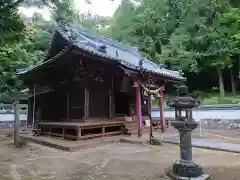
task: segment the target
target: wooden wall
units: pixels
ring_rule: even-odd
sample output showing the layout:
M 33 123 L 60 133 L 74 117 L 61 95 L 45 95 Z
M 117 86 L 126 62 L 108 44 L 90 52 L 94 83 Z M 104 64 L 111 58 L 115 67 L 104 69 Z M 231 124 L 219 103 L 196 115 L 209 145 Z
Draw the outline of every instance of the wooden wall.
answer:
M 131 109 L 130 107 L 135 108 L 135 88 L 132 87 L 132 81 L 130 77 L 124 77 L 124 72 L 114 64 L 106 63 L 96 60 L 89 59 L 89 57 L 83 57 L 75 54 L 71 54 L 67 57 L 68 59 L 63 64 L 51 67 L 47 71 L 51 77 L 48 79 L 46 75 L 43 77 L 47 79 L 40 82 L 46 87 L 51 87 L 51 92 L 44 93 L 38 95 L 36 103 L 41 107 L 41 120 L 56 121 L 80 121 L 87 118 L 102 117 L 113 117 L 115 114 L 116 98 L 113 97 L 122 92 L 127 88 L 126 96 L 122 96 L 123 100 L 122 108 L 129 106 L 129 110 L 126 115 L 131 116 Z M 40 85 L 39 87 L 36 91 L 41 91 Z M 144 116 L 146 111 L 142 110 Z M 142 98 L 142 104 L 144 107 L 143 100 Z

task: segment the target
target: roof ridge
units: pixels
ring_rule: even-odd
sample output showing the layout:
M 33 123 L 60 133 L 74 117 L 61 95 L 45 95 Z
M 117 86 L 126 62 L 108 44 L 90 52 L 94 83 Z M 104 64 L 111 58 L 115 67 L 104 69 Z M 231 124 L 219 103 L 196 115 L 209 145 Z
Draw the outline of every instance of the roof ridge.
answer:
M 140 58 L 141 57 L 142 59 L 142 56 L 140 52 L 136 49 L 132 47 L 129 45 L 124 44 L 110 37 L 102 36 L 104 35 L 99 35 L 84 28 L 75 26 L 73 25 L 66 25 L 69 27 L 74 29 L 78 31 L 78 33 L 82 34 L 87 37 L 93 38 L 102 43 L 104 43 L 110 46 L 112 46 L 121 50 L 127 51 L 128 52 Z

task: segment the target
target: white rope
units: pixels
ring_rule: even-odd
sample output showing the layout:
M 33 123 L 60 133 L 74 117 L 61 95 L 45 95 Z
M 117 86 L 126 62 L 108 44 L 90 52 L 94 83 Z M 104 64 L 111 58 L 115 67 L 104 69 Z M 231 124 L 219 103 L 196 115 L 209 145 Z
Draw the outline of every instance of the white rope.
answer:
M 152 90 L 148 88 L 143 84 L 139 81 L 138 82 L 144 90 L 146 93 L 154 94 L 157 95 L 158 94 L 160 90 L 164 88 L 164 85 L 154 90 Z

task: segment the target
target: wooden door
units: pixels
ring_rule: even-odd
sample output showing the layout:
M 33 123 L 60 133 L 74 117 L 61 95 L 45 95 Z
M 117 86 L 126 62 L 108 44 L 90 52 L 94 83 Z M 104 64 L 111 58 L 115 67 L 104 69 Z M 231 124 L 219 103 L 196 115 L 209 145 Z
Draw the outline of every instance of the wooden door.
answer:
M 89 117 L 108 117 L 109 115 L 109 111 L 108 113 L 109 107 L 108 108 L 109 101 L 109 91 L 107 87 L 104 82 L 95 81 L 91 81 L 88 85 L 89 91 Z
M 73 119 L 78 119 L 78 120 L 83 118 L 84 114 L 84 88 L 83 83 L 81 84 L 75 84 L 71 87 L 70 96 L 70 118 Z

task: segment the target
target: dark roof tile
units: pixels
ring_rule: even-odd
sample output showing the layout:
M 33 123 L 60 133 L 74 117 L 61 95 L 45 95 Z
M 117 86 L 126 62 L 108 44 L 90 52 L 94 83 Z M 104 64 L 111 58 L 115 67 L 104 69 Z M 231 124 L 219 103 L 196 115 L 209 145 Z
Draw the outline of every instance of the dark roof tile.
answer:
M 94 34 L 84 29 L 70 25 L 62 25 L 57 28 L 57 32 L 67 41 L 71 43 L 79 48 L 104 58 L 117 61 L 121 65 L 122 65 L 131 69 L 140 70 L 147 72 L 149 72 L 165 77 L 178 80 L 183 80 L 185 79 L 180 72 L 166 69 L 146 59 L 144 59 L 138 50 L 132 47 L 125 45 L 110 38 L 105 37 Z M 142 65 L 140 65 L 142 60 Z M 29 70 L 36 69 L 33 68 Z M 27 71 L 23 72 L 24 73 Z

